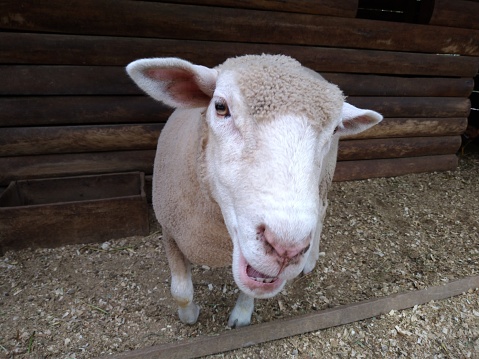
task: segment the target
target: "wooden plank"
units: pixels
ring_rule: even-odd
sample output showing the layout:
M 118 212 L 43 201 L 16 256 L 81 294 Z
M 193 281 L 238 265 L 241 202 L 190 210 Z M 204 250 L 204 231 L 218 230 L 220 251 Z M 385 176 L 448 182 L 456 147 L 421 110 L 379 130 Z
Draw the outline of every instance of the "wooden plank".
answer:
M 13 182 L 6 191 L 17 192 L 20 200 L 16 203 L 11 203 L 11 196 L 4 201 L 3 195 L 0 199 L 0 253 L 6 248 L 22 248 L 34 246 L 51 247 L 68 244 L 102 241 L 136 235 L 145 235 L 149 234 L 148 207 L 144 190 L 144 176 L 141 172 L 118 174 L 35 180 Z
M 0 98 L 0 126 L 32 126 L 67 125 L 138 123 L 156 123 L 167 120 L 172 110 L 158 102 L 144 96 L 61 96 L 57 97 L 12 97 Z
M 228 58 L 246 54 L 260 54 L 265 53 L 289 55 L 296 58 L 306 66 L 321 72 L 337 72 L 356 73 L 470 77 L 475 76 L 479 67 L 479 58 L 463 56 L 449 56 L 401 52 L 350 49 L 307 46 L 201 41 L 134 38 L 119 37 L 68 35 L 2 32 L 0 36 L 0 63 L 21 64 L 33 64 L 124 66 L 135 59 L 150 57 L 178 57 L 210 67 L 220 64 Z
M 168 0 L 172 3 L 215 6 L 250 9 L 287 12 L 311 14 L 355 18 L 358 6 L 358 0 L 345 0 L 341 1 L 333 0 L 317 0 L 313 2 L 308 0 L 299 0 L 292 2 L 277 0 L 244 0 L 240 2 L 233 0 Z
M 373 178 L 382 177 L 390 177 L 399 176 L 407 174 L 431 172 L 440 171 L 448 171 L 456 169 L 458 165 L 458 159 L 455 154 L 446 155 L 430 156 L 405 158 L 385 159 L 364 160 L 354 161 L 344 161 L 338 162 L 334 176 L 334 181 L 344 181 Z
M 350 139 L 383 138 L 406 137 L 437 136 L 450 136 L 463 134 L 467 127 L 468 120 L 465 118 L 385 118 L 382 122 L 366 131 L 354 136 L 347 136 L 342 139 Z
M 460 136 L 442 136 L 440 137 L 420 137 L 406 138 L 376 139 L 346 140 L 340 142 L 338 154 L 338 161 L 364 160 L 409 157 L 438 155 L 455 154 L 461 146 L 462 141 Z
M 472 92 L 474 85 L 474 80 L 471 78 L 446 78 L 400 77 L 369 75 L 347 74 L 339 74 L 323 73 L 323 76 L 329 81 L 338 85 L 347 96 L 387 96 L 410 97 L 468 97 Z
M 72 0 L 67 3 L 62 0 L 52 0 L 45 2 L 30 0 L 14 1 L 3 2 L 0 12 L 7 15 L 2 17 L 2 28 L 8 30 L 18 30 L 28 32 L 38 32 L 160 38 L 241 42 L 331 46 L 385 50 L 433 53 L 450 53 L 475 56 L 479 56 L 479 31 L 462 29 L 358 19 L 267 11 L 234 9 L 206 6 L 198 6 L 145 2 L 102 0 Z
M 0 156 L 11 156 L 45 154 L 73 153 L 90 152 L 156 149 L 157 139 L 164 124 L 133 124 L 131 125 L 102 125 L 80 126 L 35 127 L 19 127 L 5 128 L 0 131 Z
M 0 98 L 0 126 L 6 127 L 87 124 L 151 123 L 165 122 L 173 110 L 145 96 L 56 96 L 54 97 L 32 97 Z M 465 98 L 437 97 L 348 97 L 348 102 L 359 107 L 372 109 L 382 113 L 386 117 L 435 118 L 456 118 L 467 117 L 470 111 L 470 100 Z
M 474 29 L 479 29 L 479 2 L 459 0 L 435 0 L 434 9 L 429 23 L 435 25 Z
M 453 281 L 445 285 L 430 287 L 425 289 L 395 294 L 384 297 L 372 299 L 293 317 L 259 324 L 224 332 L 214 336 L 204 336 L 131 351 L 115 355 L 103 356 L 98 359 L 127 359 L 180 358 L 185 359 L 221 353 L 291 336 L 298 335 L 342 325 L 386 314 L 393 310 L 397 311 L 428 303 L 449 298 L 479 287 L 479 276 L 473 276 Z
M 467 117 L 470 111 L 470 103 L 469 99 L 463 98 L 457 98 L 419 97 L 350 97 L 346 100 L 357 107 L 372 109 L 381 113 L 385 117 L 425 117 L 429 118 L 434 117 L 452 118 L 457 117 Z
M 0 95 L 31 95 L 139 95 L 143 93 L 126 74 L 124 67 L 99 66 L 36 66 L 14 65 L 12 66 L 0 66 L 0 77 L 5 82 L 0 89 Z M 474 86 L 473 78 L 438 78 L 383 76 L 365 75 L 338 73 L 322 73 L 327 80 L 336 84 L 349 96 L 427 96 L 468 97 Z
M 152 174 L 155 150 L 140 150 L 136 151 L 124 151 L 70 154 L 62 154 L 27 156 L 0 157 L 0 185 L 6 185 L 12 181 L 24 179 L 33 179 L 66 176 L 71 176 L 121 172 L 129 172 L 136 171 L 143 172 L 147 175 Z

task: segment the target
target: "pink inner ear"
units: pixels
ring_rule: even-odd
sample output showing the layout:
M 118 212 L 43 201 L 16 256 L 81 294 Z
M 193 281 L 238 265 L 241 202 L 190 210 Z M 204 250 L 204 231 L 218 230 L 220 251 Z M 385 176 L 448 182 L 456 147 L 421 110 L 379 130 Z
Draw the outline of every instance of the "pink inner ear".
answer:
M 210 97 L 201 90 L 193 73 L 185 69 L 171 68 L 157 68 L 155 69 L 149 69 L 145 71 L 145 75 L 157 81 L 164 83 L 164 87 L 169 96 L 176 101 L 187 106 L 203 106 L 209 103 Z

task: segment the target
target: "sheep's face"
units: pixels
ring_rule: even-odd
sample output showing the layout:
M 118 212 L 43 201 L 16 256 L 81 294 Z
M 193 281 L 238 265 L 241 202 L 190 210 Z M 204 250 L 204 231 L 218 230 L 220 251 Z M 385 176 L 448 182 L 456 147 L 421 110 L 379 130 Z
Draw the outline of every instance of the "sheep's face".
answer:
M 233 259 L 233 273 L 236 282 L 243 292 L 256 297 L 271 297 L 282 289 L 286 281 L 297 276 L 302 270 L 310 250 L 312 241 L 323 204 L 319 197 L 319 188 L 322 165 L 333 141 L 338 141 L 333 132 L 339 122 L 342 104 L 342 95 L 338 89 L 325 83 L 330 95 L 331 118 L 309 118 L 308 113 L 321 105 L 290 102 L 291 109 L 282 108 L 280 113 L 271 113 L 263 109 L 260 115 L 253 113 L 258 101 L 264 102 L 264 98 L 247 98 L 238 78 L 238 72 L 228 70 L 220 73 L 215 91 L 205 115 L 209 130 L 206 158 L 209 182 L 213 196 L 220 206 L 234 246 Z M 273 99 L 271 103 L 264 103 L 265 108 L 288 104 L 288 99 L 281 100 L 281 104 L 275 104 Z M 295 88 L 285 83 L 286 88 L 281 90 L 283 95 Z M 301 111 L 301 107 L 309 107 L 308 111 Z M 319 109 L 319 116 L 326 112 Z
M 220 207 L 233 244 L 233 272 L 236 283 L 243 292 L 255 297 L 271 297 L 282 289 L 286 281 L 298 275 L 303 269 L 317 231 L 324 204 L 318 190 L 323 176 L 333 174 L 324 167 L 334 167 L 337 142 L 340 135 L 360 132 L 380 121 L 381 116 L 371 111 L 360 110 L 343 102 L 342 92 L 312 71 L 304 68 L 295 60 L 282 56 L 244 56 L 228 60 L 216 69 L 210 69 L 177 59 L 150 59 L 136 61 L 128 66 L 128 72 L 142 89 L 156 99 L 178 108 L 204 107 L 203 117 L 208 133 L 202 146 L 204 153 L 197 158 L 205 158 L 206 181 L 212 196 Z

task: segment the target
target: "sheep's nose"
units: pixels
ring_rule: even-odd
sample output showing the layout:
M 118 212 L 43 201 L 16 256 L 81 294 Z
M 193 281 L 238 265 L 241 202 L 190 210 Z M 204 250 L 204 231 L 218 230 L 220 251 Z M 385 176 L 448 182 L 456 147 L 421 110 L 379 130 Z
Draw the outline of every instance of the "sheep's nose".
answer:
M 284 259 L 289 260 L 305 253 L 309 249 L 312 236 L 310 234 L 304 238 L 282 238 L 278 236 L 266 225 L 263 224 L 257 227 L 257 239 L 262 241 L 266 251 L 266 254 L 275 254 Z

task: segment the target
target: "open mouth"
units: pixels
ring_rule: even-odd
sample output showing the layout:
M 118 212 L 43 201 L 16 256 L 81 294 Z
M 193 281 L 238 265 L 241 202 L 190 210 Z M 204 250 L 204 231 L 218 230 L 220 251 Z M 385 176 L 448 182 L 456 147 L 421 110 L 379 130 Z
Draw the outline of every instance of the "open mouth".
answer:
M 257 282 L 262 283 L 267 283 L 267 284 L 275 282 L 278 278 L 276 277 L 270 277 L 260 272 L 254 268 L 250 265 L 246 263 L 246 273 L 249 278 Z

